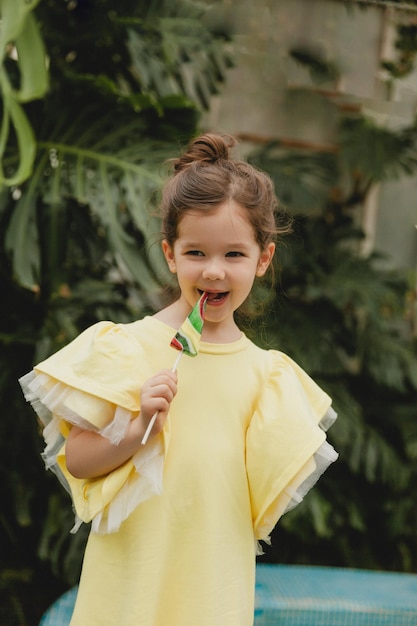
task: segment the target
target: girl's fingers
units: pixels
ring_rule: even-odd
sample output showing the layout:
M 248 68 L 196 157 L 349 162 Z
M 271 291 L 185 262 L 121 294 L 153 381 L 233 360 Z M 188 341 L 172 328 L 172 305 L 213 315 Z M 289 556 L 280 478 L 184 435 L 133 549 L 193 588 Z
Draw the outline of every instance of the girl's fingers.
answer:
M 177 374 L 169 370 L 163 370 L 144 383 L 141 390 L 141 411 L 149 420 L 156 411 L 160 413 L 163 418 L 168 411 L 169 407 L 177 392 Z

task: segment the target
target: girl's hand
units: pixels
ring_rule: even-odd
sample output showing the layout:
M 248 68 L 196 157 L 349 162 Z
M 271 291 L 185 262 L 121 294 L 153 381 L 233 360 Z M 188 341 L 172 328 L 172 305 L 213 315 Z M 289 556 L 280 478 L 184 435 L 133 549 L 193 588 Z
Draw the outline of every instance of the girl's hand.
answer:
M 157 412 L 158 414 L 151 432 L 152 435 L 159 433 L 163 428 L 171 403 L 177 392 L 177 373 L 170 370 L 162 370 L 145 382 L 141 389 L 141 409 L 138 420 L 139 419 L 144 433 L 153 415 Z
M 84 430 L 77 426 L 72 427 L 66 442 L 66 462 L 68 471 L 76 478 L 93 478 L 107 474 L 121 465 L 133 455 L 139 448 L 148 424 L 154 413 L 158 410 L 158 416 L 152 429 L 152 434 L 156 434 L 161 431 L 165 422 L 170 405 L 177 392 L 177 374 L 169 370 L 162 370 L 154 376 L 146 381 L 141 390 L 141 410 L 138 416 L 131 421 L 125 437 L 118 445 L 114 445 L 107 439 L 96 432 Z

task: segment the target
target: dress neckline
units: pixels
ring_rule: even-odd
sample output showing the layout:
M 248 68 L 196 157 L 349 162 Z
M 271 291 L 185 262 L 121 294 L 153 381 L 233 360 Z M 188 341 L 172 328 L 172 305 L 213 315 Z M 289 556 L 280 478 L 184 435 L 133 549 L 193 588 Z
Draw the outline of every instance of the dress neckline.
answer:
M 237 340 L 226 343 L 215 343 L 203 341 L 200 342 L 199 353 L 215 354 L 231 354 L 242 351 L 248 346 L 249 340 L 246 335 L 242 332 L 241 337 Z M 167 337 L 167 346 L 178 329 L 172 327 L 154 316 L 148 316 L 144 318 L 147 322 L 159 327 L 159 332 L 163 332 Z

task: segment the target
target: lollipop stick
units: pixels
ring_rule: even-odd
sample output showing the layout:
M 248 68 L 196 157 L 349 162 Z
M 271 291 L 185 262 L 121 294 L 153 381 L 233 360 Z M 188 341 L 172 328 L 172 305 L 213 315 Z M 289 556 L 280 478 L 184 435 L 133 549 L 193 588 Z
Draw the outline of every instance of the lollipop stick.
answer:
M 197 356 L 204 320 L 204 314 L 209 294 L 205 291 L 201 296 L 180 328 L 171 341 L 170 345 L 180 352 L 172 368 L 172 372 L 175 372 L 181 358 L 184 353 L 190 356 Z M 144 445 L 147 441 L 158 414 L 157 410 L 152 417 L 148 425 L 141 443 Z
M 157 410 L 152 417 L 148 425 L 142 440 L 140 444 L 145 445 L 147 441 L 158 414 Z M 171 371 L 174 372 L 176 371 L 181 358 L 183 354 L 183 351 L 179 351 L 179 353 L 176 359 Z

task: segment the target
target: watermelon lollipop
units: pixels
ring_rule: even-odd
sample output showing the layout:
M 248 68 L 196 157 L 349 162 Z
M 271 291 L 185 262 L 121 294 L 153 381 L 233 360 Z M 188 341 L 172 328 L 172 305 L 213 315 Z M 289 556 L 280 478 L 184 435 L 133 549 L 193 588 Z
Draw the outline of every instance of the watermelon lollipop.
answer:
M 190 313 L 176 334 L 171 341 L 170 345 L 176 349 L 190 356 L 195 357 L 198 353 L 199 345 L 204 322 L 204 317 L 205 309 L 208 297 L 208 293 L 203 293 L 199 300 Z
M 180 360 L 183 354 L 194 357 L 197 356 L 204 322 L 204 315 L 208 297 L 208 294 L 204 292 L 180 328 L 172 339 L 170 345 L 180 352 L 171 370 L 175 372 L 178 366 Z M 143 445 L 146 443 L 157 416 L 157 411 L 152 417 L 149 423 L 141 443 Z

